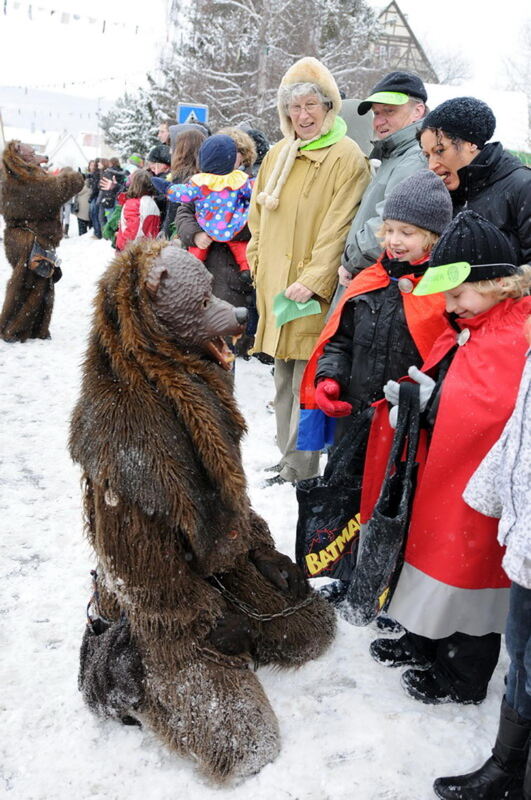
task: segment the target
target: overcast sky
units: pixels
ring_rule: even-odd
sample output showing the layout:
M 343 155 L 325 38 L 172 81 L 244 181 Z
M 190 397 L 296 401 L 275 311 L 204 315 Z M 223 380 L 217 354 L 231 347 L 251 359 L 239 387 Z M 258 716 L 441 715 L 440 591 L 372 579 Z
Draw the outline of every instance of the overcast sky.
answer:
M 140 83 L 147 70 L 153 67 L 165 38 L 165 13 L 168 0 L 39 0 L 31 2 L 7 0 L 6 15 L 0 10 L 0 78 L 2 84 L 52 88 L 61 92 L 63 83 L 68 94 L 83 93 L 94 97 L 120 95 L 125 87 L 131 90 Z M 399 0 L 400 7 L 408 16 L 409 23 L 422 44 L 440 50 L 460 50 L 472 63 L 476 79 L 480 79 L 487 87 L 502 88 L 505 80 L 503 60 L 519 54 L 519 32 L 530 17 L 529 0 L 505 0 L 488 10 L 488 5 L 479 1 L 449 0 L 439 3 L 429 0 Z M 61 22 L 63 12 L 80 15 L 81 19 Z M 387 3 L 369 0 L 374 7 L 383 8 Z M 121 22 L 129 27 L 123 29 L 112 22 Z M 77 81 L 87 83 L 73 86 L 67 84 Z M 102 82 L 103 78 L 116 78 L 112 81 Z M 28 18 L 31 5 L 33 21 Z
M 7 15 L 0 14 L 0 79 L 2 84 L 43 88 L 61 91 L 64 82 L 67 94 L 104 95 L 120 95 L 124 88 L 134 89 L 154 65 L 165 39 L 166 0 L 54 0 L 22 0 L 18 3 L 7 0 Z

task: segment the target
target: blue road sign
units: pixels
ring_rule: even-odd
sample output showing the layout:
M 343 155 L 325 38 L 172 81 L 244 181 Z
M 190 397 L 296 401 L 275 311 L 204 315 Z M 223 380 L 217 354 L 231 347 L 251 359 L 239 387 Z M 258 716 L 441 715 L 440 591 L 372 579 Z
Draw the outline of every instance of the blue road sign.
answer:
M 208 106 L 203 104 L 183 103 L 177 103 L 177 122 L 182 123 L 199 122 L 204 123 L 208 123 Z

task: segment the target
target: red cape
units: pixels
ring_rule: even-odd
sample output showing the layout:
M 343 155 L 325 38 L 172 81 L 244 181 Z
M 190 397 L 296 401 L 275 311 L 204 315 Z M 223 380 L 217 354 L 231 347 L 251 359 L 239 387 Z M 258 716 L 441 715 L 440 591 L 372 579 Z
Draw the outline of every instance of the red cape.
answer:
M 419 457 L 421 463 L 405 554 L 406 562 L 437 580 L 452 586 L 470 589 L 507 587 L 509 583 L 501 565 L 504 550 L 497 543 L 497 520 L 482 515 L 470 508 L 461 497 L 466 484 L 481 461 L 499 437 L 514 407 L 528 346 L 523 334 L 524 322 L 531 312 L 531 296 L 517 300 L 505 300 L 481 315 L 457 321 L 459 326 L 471 330 L 470 340 L 458 349 L 443 382 L 440 402 L 429 448 L 425 435 L 421 443 Z M 367 521 L 378 495 L 392 439 L 392 432 L 388 424 L 387 402 L 377 403 L 369 440 L 364 478 L 361 521 Z M 456 342 L 456 333 L 449 328 L 435 343 L 422 370 L 430 373 Z

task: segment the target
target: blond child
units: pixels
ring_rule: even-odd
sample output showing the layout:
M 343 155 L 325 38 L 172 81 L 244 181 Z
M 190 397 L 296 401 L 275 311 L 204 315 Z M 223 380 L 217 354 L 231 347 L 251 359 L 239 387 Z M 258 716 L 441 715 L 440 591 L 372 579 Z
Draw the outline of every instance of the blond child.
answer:
M 402 377 L 411 364 L 421 365 L 435 340 L 447 325 L 443 318 L 444 304 L 441 297 L 418 298 L 412 293 L 428 266 L 431 249 L 452 217 L 452 206 L 450 196 L 441 179 L 429 170 L 423 170 L 399 183 L 387 198 L 383 211 L 383 225 L 380 232 L 384 251 L 376 263 L 365 269 L 354 278 L 326 326 L 306 367 L 301 386 L 301 412 L 298 449 L 318 450 L 328 443 L 338 443 L 355 415 L 383 396 L 383 385 L 389 379 Z M 330 425 L 326 418 L 349 418 L 336 425 Z
M 517 267 L 515 250 L 502 232 L 473 211 L 462 212 L 452 221 L 433 250 L 430 268 L 415 290 L 417 297 L 443 292 L 450 326 L 436 341 L 421 371 L 410 369 L 409 376 L 420 384 L 421 407 L 429 434 L 427 453 L 415 492 L 403 566 L 388 612 L 408 631 L 398 639 L 378 639 L 370 647 L 374 659 L 389 666 L 411 666 L 402 676 L 402 686 L 410 696 L 425 703 L 481 703 L 497 662 L 508 609 L 509 582 L 502 568 L 503 550 L 497 541 L 497 521 L 476 512 L 461 497 L 470 477 L 501 433 L 514 407 L 528 345 L 521 330 L 531 310 L 531 267 Z M 397 401 L 397 384 L 391 381 L 384 393 L 390 402 Z M 375 469 L 375 454 L 369 451 L 367 461 Z
M 317 451 L 329 443 L 339 448 L 348 446 L 346 434 L 351 425 L 358 425 L 360 412 L 383 397 L 383 385 L 387 380 L 402 377 L 411 363 L 420 366 L 437 338 L 448 325 L 443 317 L 444 303 L 441 296 L 420 298 L 412 293 L 428 267 L 431 250 L 445 227 L 452 221 L 452 206 L 450 196 L 441 179 L 432 172 L 423 170 L 399 183 L 389 195 L 383 209 L 383 223 L 380 233 L 384 251 L 376 263 L 360 272 L 352 281 L 327 324 L 311 356 L 302 379 L 300 395 L 301 410 L 297 445 L 299 449 Z M 349 580 L 342 579 L 324 588 L 322 593 L 333 603 L 341 602 L 346 593 Z M 381 619 L 378 624 L 386 627 L 390 623 Z

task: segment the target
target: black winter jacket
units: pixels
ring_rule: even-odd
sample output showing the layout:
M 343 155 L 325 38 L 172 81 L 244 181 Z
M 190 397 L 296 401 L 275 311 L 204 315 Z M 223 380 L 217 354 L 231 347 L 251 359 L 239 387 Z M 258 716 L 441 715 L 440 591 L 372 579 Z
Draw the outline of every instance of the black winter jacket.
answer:
M 119 192 L 123 191 L 127 178 L 127 174 L 122 170 L 112 167 L 104 170 L 101 177 L 112 180 L 113 178 L 117 181 L 112 189 L 104 190 L 100 190 L 98 197 L 98 201 L 104 209 L 113 209 L 116 203 L 116 198 Z
M 341 399 L 352 403 L 354 414 L 383 397 L 383 386 L 389 379 L 396 380 L 405 375 L 411 365 L 421 366 L 423 360 L 415 344 L 406 322 L 402 294 L 398 288 L 396 278 L 417 271 L 420 275 L 427 267 L 428 263 L 415 267 L 383 257 L 382 264 L 394 280 L 386 287 L 354 297 L 347 301 L 343 309 L 338 330 L 326 345 L 318 363 L 315 382 L 325 378 L 334 378 L 342 386 Z
M 451 194 L 455 214 L 466 209 L 475 211 L 490 221 L 507 235 L 517 250 L 521 264 L 531 262 L 531 170 L 520 162 L 518 158 L 504 150 L 499 142 L 487 144 L 470 164 L 460 169 L 458 173 L 460 184 Z
M 101 178 L 102 171 L 98 170 L 94 170 L 96 171 L 87 174 L 87 177 L 91 191 L 89 202 L 91 202 L 97 199 L 100 191 L 99 187 L 99 183 Z

